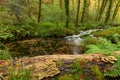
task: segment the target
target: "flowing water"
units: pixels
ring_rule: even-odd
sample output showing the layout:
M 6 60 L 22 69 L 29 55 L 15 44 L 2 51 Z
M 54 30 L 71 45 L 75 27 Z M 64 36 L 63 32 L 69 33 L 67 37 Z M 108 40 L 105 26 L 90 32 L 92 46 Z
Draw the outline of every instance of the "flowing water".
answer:
M 81 37 L 86 35 L 89 36 L 96 38 L 95 37 L 92 33 L 93 32 L 102 30 L 100 29 L 95 29 L 93 30 L 80 31 L 80 33 L 76 35 L 68 36 L 67 35 L 64 39 L 68 42 L 71 42 L 72 43 L 71 48 L 71 52 L 72 50 L 73 55 L 76 55 L 80 53 L 80 45 L 84 40 L 85 39 Z

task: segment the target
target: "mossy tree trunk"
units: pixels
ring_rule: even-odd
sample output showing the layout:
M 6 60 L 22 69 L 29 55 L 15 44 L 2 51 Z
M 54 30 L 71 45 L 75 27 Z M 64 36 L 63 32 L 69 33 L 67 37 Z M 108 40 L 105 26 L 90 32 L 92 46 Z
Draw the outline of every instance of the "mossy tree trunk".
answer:
M 64 0 L 65 4 L 66 17 L 66 25 L 64 26 L 69 27 L 69 0 Z
M 102 15 L 105 10 L 105 8 L 107 4 L 107 0 L 102 0 L 101 6 L 99 11 L 97 21 L 100 21 L 102 17 Z
M 98 6 L 96 16 L 95 21 L 99 20 L 97 19 L 99 15 L 100 7 L 101 3 L 100 5 L 101 1 L 102 0 L 98 0 L 97 2 Z
M 114 0 L 109 0 L 109 5 L 106 15 L 105 24 L 107 24 L 109 19 L 110 19 L 112 9 L 113 1 Z
M 81 22 L 85 22 L 84 21 L 86 10 L 86 5 L 87 7 L 86 3 L 87 5 L 87 0 L 84 0 L 83 9 L 82 15 Z
M 79 18 L 80 6 L 80 0 L 78 0 L 77 12 L 77 13 L 76 19 L 75 26 L 78 27 L 78 22 Z
M 120 7 L 120 0 L 118 0 L 115 8 L 112 16 L 112 20 L 113 22 L 117 14 Z

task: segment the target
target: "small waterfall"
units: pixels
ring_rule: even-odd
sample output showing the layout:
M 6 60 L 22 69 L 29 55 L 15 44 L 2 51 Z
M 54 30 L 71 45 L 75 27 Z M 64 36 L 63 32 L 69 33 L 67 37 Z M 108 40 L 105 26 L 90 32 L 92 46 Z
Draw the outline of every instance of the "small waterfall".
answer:
M 80 31 L 81 32 L 77 35 L 67 36 L 64 38 L 67 42 L 71 42 L 72 43 L 71 46 L 71 50 L 74 55 L 76 55 L 80 53 L 80 45 L 84 40 L 82 37 L 82 36 L 87 35 L 88 35 L 92 37 L 93 37 L 95 36 L 91 33 L 93 32 L 101 30 L 102 29 L 94 29 L 96 30 L 92 30 Z

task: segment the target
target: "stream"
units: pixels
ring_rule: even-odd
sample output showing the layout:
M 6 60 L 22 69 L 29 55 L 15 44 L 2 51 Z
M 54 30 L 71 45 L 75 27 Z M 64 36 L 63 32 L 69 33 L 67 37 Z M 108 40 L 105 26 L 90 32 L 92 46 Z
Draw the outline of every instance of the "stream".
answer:
M 80 31 L 80 33 L 76 35 L 68 36 L 67 36 L 63 38 L 67 41 L 65 42 L 71 42 L 72 43 L 71 48 L 71 52 L 72 50 L 73 55 L 77 55 L 81 53 L 80 50 L 80 45 L 84 40 L 85 39 L 81 36 L 90 36 L 94 38 L 97 38 L 91 33 L 94 32 L 99 31 L 103 29 L 95 29 L 93 30 Z
M 83 50 L 81 47 L 81 43 L 84 41 L 85 37 L 90 36 L 96 38 L 92 33 L 96 31 L 100 31 L 102 29 L 96 29 L 92 30 L 80 31 L 80 33 L 76 35 L 67 36 L 63 38 L 36 38 L 18 41 L 6 44 L 6 47 L 7 45 L 9 51 L 15 53 L 11 56 L 16 57 L 21 56 L 19 57 L 28 56 L 32 56 L 47 55 L 55 55 L 60 54 L 60 55 L 64 54 L 68 54 L 73 55 L 83 54 L 84 51 Z

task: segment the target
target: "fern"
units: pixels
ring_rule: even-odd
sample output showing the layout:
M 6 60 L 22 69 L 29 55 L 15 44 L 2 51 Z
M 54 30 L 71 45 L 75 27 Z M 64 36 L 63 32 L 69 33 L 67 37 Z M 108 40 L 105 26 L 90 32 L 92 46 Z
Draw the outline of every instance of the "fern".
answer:
M 111 53 L 120 49 L 120 44 L 115 44 L 111 43 L 111 41 L 104 38 L 100 38 L 98 39 L 100 42 L 100 44 L 93 45 L 89 45 L 87 46 L 88 50 L 84 53 L 100 53 L 98 52 L 108 55 Z
M 115 62 L 114 66 L 113 64 L 113 69 L 111 70 L 112 69 L 109 70 L 105 73 L 104 74 L 105 78 L 106 76 L 113 77 L 119 77 L 120 75 L 120 56 L 117 56 L 117 60 L 118 58 L 117 62 Z

